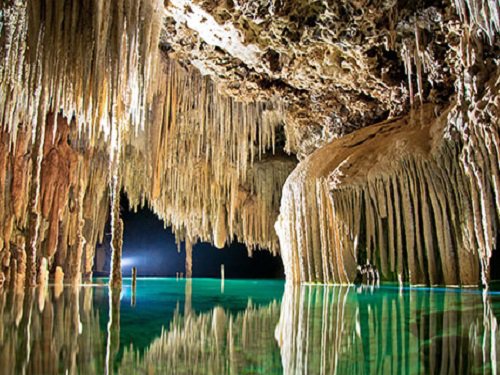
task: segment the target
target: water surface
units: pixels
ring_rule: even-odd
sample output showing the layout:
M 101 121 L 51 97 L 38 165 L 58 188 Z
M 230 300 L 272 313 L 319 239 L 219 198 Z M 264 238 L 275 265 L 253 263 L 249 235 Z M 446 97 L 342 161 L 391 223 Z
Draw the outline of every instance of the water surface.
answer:
M 281 281 L 220 280 L 208 279 L 179 280 L 173 279 L 139 279 L 134 293 L 129 279 L 125 279 L 122 293 L 110 292 L 103 280 L 97 280 L 93 286 L 39 289 L 22 293 L 6 290 L 0 292 L 0 374 L 103 374 L 108 373 L 131 374 L 443 374 L 493 374 L 497 372 L 500 341 L 497 320 L 500 309 L 500 294 L 473 290 L 427 288 L 311 286 L 292 287 Z

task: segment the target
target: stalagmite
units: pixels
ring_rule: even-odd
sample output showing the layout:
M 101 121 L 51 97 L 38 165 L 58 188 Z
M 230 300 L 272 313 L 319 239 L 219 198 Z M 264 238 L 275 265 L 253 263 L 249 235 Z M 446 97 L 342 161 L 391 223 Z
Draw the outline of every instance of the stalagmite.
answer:
M 42 288 L 46 288 L 48 284 L 49 279 L 48 276 L 48 263 L 46 258 L 42 258 L 40 263 L 40 267 L 39 267 L 37 284 Z
M 138 268 L 134 267 L 132 269 L 131 275 L 132 273 L 132 288 L 134 289 L 136 288 L 137 280 L 137 269 Z
M 56 298 L 59 298 L 63 291 L 64 274 L 61 267 L 57 265 L 54 277 L 54 294 Z
M 135 307 L 136 303 L 136 297 L 137 279 L 137 269 L 138 268 L 134 267 L 132 269 L 132 289 L 131 306 L 134 307 Z
M 61 267 L 57 265 L 56 270 L 54 276 L 54 285 L 62 285 L 64 280 L 64 273 Z

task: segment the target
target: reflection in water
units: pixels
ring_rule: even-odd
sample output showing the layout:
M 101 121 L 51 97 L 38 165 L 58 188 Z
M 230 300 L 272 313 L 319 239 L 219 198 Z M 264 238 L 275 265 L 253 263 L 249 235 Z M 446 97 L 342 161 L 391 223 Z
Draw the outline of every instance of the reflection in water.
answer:
M 455 374 L 496 373 L 499 336 L 497 329 L 497 321 L 492 312 L 489 296 L 470 291 L 462 293 L 455 291 L 384 288 L 327 287 L 305 286 L 301 288 L 287 288 L 284 295 L 280 320 L 276 332 L 280 345 L 285 374 Z
M 120 299 L 121 289 L 117 289 L 109 288 L 109 316 L 107 330 L 106 362 L 106 374 L 111 374 L 113 373 L 115 358 L 119 350 L 120 334 Z M 135 304 L 135 290 L 133 290 L 133 295 L 132 300 Z
M 92 309 L 91 288 L 66 288 L 56 297 L 52 289 L 47 291 L 41 287 L 24 293 L 5 291 L 0 293 L 0 369 L 6 373 L 15 374 L 58 374 L 67 372 L 71 374 L 80 373 L 97 374 L 103 372 L 104 366 L 100 353 L 105 335 L 100 331 L 98 314 Z M 44 301 L 41 305 L 38 301 Z
M 25 292 L 7 291 L 0 292 L 0 369 L 17 374 L 104 373 L 137 374 L 282 374 L 453 374 L 496 373 L 499 342 L 499 335 L 494 311 L 498 311 L 500 296 L 473 291 L 428 289 L 368 288 L 308 286 L 297 287 L 287 286 L 283 294 L 282 284 L 259 282 L 226 281 L 224 295 L 220 291 L 220 284 L 213 280 L 191 281 L 139 280 L 136 292 L 125 286 L 121 295 L 104 287 L 65 288 L 61 290 L 43 288 Z M 137 294 L 135 306 L 130 304 Z
M 229 315 L 221 307 L 215 307 L 212 312 L 198 315 L 183 316 L 177 313 L 168 330 L 163 330 L 160 337 L 154 340 L 140 359 L 133 347 L 125 351 L 119 373 L 128 374 L 145 373 L 166 374 L 175 369 L 174 374 L 272 374 L 281 373 L 281 364 L 279 355 L 273 335 L 274 329 L 279 316 L 279 305 L 275 302 L 266 307 L 256 308 L 250 304 L 245 312 Z

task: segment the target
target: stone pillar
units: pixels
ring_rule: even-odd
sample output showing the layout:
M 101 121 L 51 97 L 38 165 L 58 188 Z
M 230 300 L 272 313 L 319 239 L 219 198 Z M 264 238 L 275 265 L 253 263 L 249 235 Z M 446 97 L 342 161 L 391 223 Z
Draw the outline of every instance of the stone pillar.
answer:
M 186 257 L 185 266 L 185 270 L 186 278 L 190 279 L 191 277 L 192 279 L 192 244 L 190 240 L 186 238 L 185 245 Z
M 120 218 L 120 206 L 119 185 L 117 176 L 114 176 L 112 184 L 112 193 L 111 197 L 112 201 L 111 216 L 112 240 L 111 239 L 112 254 L 110 276 L 110 286 L 113 288 L 121 288 L 122 284 L 122 278 L 121 263 L 123 239 L 123 222 Z

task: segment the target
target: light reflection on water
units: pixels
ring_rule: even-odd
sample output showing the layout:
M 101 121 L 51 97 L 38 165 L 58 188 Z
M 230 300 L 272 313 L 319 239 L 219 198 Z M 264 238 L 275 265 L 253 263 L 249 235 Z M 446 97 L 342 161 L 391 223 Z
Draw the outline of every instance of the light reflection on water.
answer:
M 439 374 L 493 374 L 497 371 L 500 343 L 496 317 L 500 311 L 500 295 L 469 290 L 431 289 L 313 286 L 291 287 L 277 281 L 226 281 L 223 294 L 218 280 L 196 279 L 191 281 L 170 279 L 140 279 L 134 294 L 126 280 L 122 293 L 110 293 L 105 286 L 40 290 L 23 292 L 0 291 L 0 373 L 25 374 L 100 374 L 109 373 L 132 374 Z

